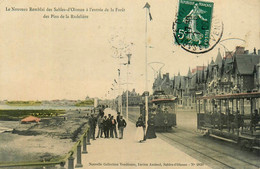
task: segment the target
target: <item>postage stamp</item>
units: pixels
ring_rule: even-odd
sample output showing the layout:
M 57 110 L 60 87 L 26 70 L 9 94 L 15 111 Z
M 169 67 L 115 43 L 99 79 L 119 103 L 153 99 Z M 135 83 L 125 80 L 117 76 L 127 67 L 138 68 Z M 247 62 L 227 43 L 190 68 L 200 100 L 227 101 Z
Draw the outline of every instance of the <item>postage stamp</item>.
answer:
M 204 53 L 214 48 L 222 36 L 223 30 L 223 24 L 220 22 L 215 20 L 213 16 L 213 11 L 214 3 L 210 2 L 190 0 L 179 0 L 179 4 L 178 11 L 175 22 L 173 24 L 173 31 L 176 44 L 181 46 L 184 49 L 192 53 Z

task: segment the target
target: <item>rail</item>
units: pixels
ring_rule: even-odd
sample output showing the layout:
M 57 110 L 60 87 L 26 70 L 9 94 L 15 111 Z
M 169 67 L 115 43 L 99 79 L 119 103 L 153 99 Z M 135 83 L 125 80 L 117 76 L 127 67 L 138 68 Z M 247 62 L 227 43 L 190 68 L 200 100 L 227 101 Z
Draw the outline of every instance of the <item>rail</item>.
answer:
M 87 145 L 90 145 L 90 129 L 88 126 L 84 131 L 80 138 L 77 141 L 68 152 L 65 156 L 65 157 L 59 160 L 47 162 L 5 162 L 0 162 L 0 168 L 15 167 L 21 167 L 43 166 L 47 166 L 60 165 L 60 169 L 65 169 L 65 166 L 67 160 L 68 162 L 68 169 L 74 169 L 74 154 L 77 154 L 77 165 L 76 163 L 75 167 L 83 167 L 83 165 L 81 163 L 81 154 L 85 154 L 88 153 L 87 150 Z M 81 151 L 82 143 L 83 145 L 83 151 Z
M 237 93 L 233 94 L 219 95 L 209 96 L 205 96 L 197 97 L 196 100 L 200 100 L 215 99 L 223 100 L 226 99 L 240 99 L 255 98 L 260 98 L 260 92 L 254 92 L 250 93 Z

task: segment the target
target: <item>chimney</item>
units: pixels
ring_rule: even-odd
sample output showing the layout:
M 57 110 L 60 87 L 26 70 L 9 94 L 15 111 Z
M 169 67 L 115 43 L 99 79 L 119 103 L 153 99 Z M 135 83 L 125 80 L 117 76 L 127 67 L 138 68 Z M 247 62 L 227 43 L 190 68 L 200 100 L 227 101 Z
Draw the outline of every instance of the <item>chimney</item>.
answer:
M 166 74 L 163 74 L 163 79 L 165 79 L 166 78 Z
M 169 73 L 166 73 L 166 77 L 168 81 L 169 79 Z
M 236 52 L 234 53 L 239 54 L 244 54 L 244 51 L 245 47 L 237 46 L 236 48 Z
M 193 70 L 192 68 L 192 73 L 194 73 L 198 70 L 195 68 Z
M 231 58 L 232 56 L 231 52 L 230 51 L 226 51 L 225 54 L 225 58 Z

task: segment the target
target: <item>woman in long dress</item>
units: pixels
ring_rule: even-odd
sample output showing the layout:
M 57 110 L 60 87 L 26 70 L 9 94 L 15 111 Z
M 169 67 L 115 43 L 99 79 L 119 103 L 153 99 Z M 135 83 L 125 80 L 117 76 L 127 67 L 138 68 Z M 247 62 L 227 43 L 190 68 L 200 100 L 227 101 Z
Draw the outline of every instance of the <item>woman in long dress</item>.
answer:
M 152 114 L 148 121 L 148 126 L 146 134 L 146 139 L 152 139 L 157 137 L 155 131 L 155 126 L 154 117 Z
M 137 119 L 139 120 L 136 122 L 136 127 L 137 127 L 135 139 L 139 142 L 142 142 L 144 138 L 144 133 L 143 126 L 144 128 L 144 123 L 141 116 Z

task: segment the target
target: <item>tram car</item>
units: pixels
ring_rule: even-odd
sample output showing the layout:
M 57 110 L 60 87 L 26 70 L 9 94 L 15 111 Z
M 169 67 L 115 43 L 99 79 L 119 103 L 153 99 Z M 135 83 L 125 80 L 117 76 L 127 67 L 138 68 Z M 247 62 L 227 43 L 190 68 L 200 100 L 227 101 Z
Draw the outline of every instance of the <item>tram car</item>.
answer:
M 176 126 L 176 112 L 175 114 L 176 108 L 175 106 L 177 98 L 171 95 L 167 95 L 163 92 L 165 91 L 155 91 L 152 96 L 149 97 L 148 122 L 150 118 L 151 119 L 153 120 L 156 131 L 167 131 Z
M 255 92 L 251 93 L 240 93 L 224 95 L 206 96 L 196 98 L 198 115 L 197 113 L 197 128 L 205 134 L 224 140 L 234 142 L 239 144 L 243 148 L 260 150 L 260 118 L 259 114 L 260 108 L 260 92 Z

